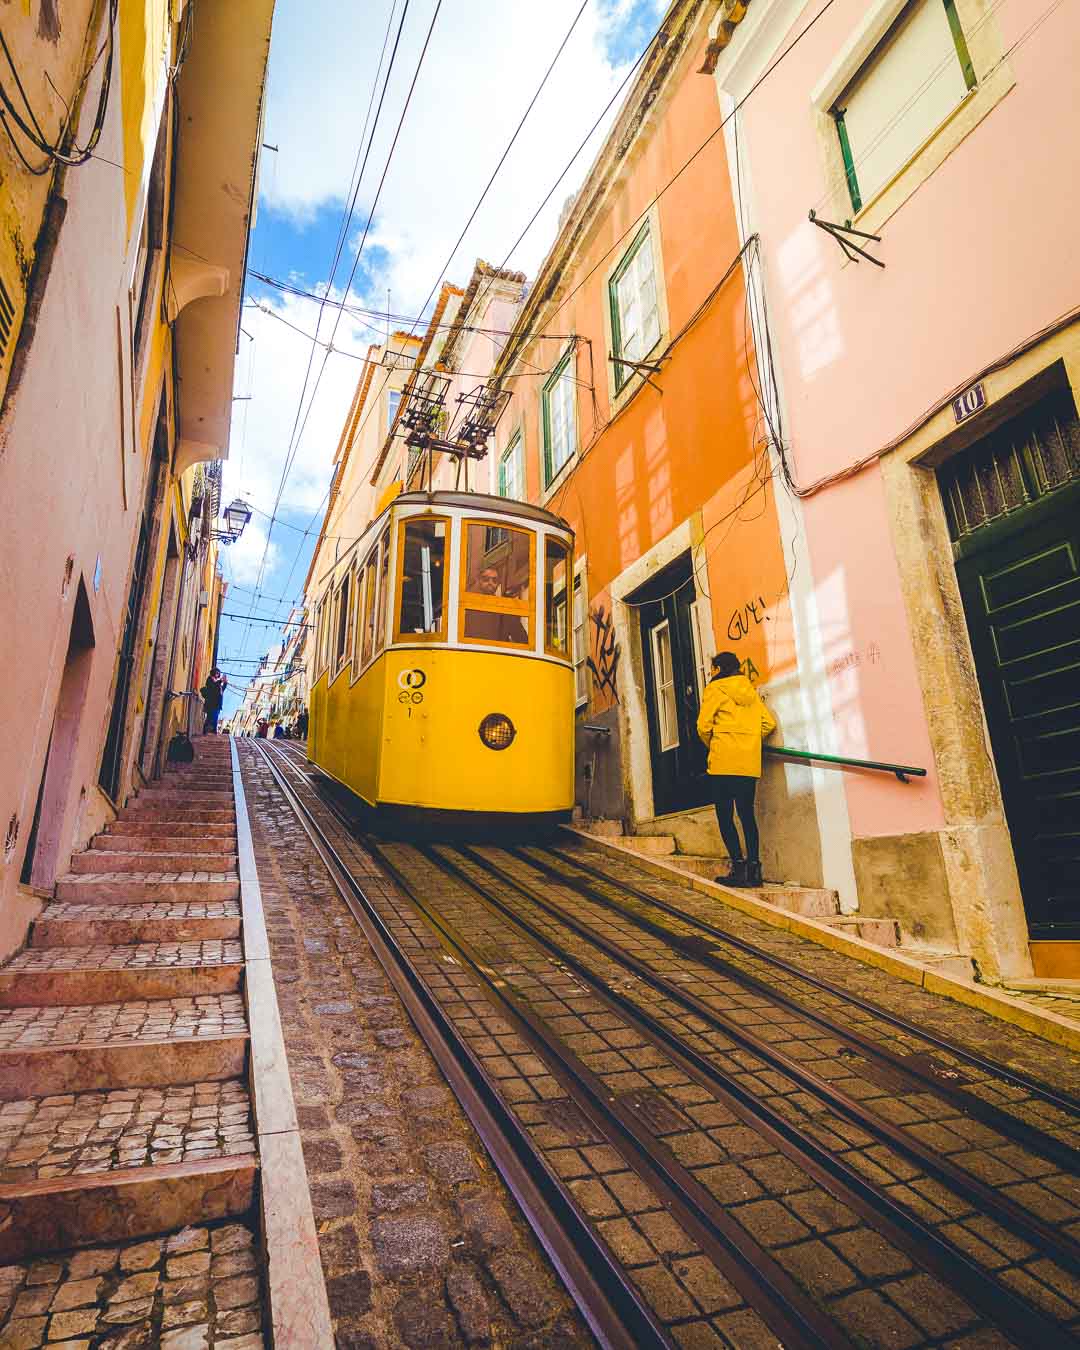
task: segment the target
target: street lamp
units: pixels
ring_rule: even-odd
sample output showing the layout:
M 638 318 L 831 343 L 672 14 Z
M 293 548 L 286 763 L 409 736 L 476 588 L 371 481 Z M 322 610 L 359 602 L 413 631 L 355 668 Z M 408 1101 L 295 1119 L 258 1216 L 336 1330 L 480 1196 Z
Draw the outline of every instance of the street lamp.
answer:
M 236 498 L 225 510 L 223 515 L 225 530 L 211 530 L 211 536 L 224 544 L 231 544 L 238 541 L 251 517 L 252 513 L 251 508 L 240 498 Z

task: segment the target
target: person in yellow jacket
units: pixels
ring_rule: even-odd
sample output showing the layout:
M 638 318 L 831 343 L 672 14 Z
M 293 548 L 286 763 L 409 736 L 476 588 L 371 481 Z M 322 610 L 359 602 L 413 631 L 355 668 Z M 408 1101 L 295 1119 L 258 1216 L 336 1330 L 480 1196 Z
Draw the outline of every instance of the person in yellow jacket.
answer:
M 713 675 L 704 692 L 697 723 L 697 733 L 708 749 L 707 771 L 714 791 L 714 804 L 720 832 L 732 863 L 730 873 L 715 880 L 733 886 L 760 886 L 762 882 L 758 832 L 754 807 L 757 784 L 762 772 L 762 741 L 776 728 L 777 722 L 749 680 L 741 674 L 737 655 L 729 651 L 716 654 L 712 659 Z M 735 823 L 736 809 L 745 839 L 745 856 Z

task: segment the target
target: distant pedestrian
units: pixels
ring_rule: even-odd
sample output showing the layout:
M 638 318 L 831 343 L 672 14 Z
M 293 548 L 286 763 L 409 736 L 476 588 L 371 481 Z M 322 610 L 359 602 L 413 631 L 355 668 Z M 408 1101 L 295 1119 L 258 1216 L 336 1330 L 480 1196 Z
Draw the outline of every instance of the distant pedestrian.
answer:
M 305 706 L 301 711 L 297 719 L 296 726 L 296 734 L 299 739 L 307 740 L 308 726 L 308 712 Z
M 274 727 L 273 738 L 276 739 L 286 739 L 286 732 L 283 724 L 279 723 Z
M 259 719 L 257 723 L 256 732 L 256 738 L 260 738 L 264 739 L 268 737 L 269 723 L 266 719 Z
M 224 693 L 228 684 L 227 677 L 215 666 L 200 691 L 204 706 L 204 715 L 203 734 L 216 734 L 218 719 L 222 708 Z
M 762 741 L 776 728 L 777 722 L 747 677 L 741 675 L 738 657 L 731 651 L 716 654 L 712 659 L 713 677 L 705 688 L 697 724 L 698 735 L 708 748 L 707 770 L 714 793 L 714 803 L 719 829 L 731 861 L 731 872 L 715 879 L 729 886 L 750 887 L 762 885 L 758 830 L 755 815 L 755 795 L 762 768 Z M 734 819 L 737 810 L 745 842 L 745 855 Z

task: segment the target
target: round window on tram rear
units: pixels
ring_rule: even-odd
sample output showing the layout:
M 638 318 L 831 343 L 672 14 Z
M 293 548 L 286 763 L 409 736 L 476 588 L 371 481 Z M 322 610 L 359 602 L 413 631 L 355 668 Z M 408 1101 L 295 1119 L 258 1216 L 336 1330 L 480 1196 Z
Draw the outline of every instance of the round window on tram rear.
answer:
M 493 713 L 486 716 L 479 725 L 478 732 L 481 740 L 487 748 L 498 751 L 508 749 L 516 736 L 516 730 L 511 721 L 505 714 Z

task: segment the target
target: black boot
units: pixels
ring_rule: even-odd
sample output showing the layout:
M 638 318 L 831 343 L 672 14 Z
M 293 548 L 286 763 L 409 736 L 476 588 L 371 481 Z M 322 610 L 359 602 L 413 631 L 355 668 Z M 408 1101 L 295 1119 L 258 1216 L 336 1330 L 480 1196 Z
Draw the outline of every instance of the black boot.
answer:
M 742 881 L 731 884 L 741 885 L 746 888 L 755 888 L 763 886 L 762 866 L 759 860 L 748 860 L 743 864 Z
M 728 874 L 715 877 L 715 883 L 735 887 L 745 886 L 746 862 L 740 858 L 731 860 L 731 869 Z

